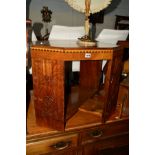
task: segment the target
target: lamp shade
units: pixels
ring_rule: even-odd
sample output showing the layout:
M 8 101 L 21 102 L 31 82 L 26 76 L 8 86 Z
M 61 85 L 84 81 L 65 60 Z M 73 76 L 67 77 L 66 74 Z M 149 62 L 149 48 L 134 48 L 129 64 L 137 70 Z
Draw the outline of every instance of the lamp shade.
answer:
M 90 7 L 90 12 L 88 13 L 95 13 L 100 11 L 104 9 L 110 4 L 112 0 L 91 0 Z M 71 7 L 80 12 L 83 12 L 84 14 L 85 10 L 85 0 L 65 0 Z

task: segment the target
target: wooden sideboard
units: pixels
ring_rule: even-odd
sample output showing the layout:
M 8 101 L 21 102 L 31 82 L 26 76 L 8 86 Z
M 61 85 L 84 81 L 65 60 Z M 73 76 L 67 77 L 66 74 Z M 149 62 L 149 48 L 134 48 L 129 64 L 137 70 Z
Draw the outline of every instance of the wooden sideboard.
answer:
M 73 129 L 68 131 L 62 132 L 54 131 L 56 130 L 43 131 L 39 133 L 27 135 L 27 143 L 26 145 L 27 155 L 100 155 L 102 151 L 103 152 L 108 149 L 125 148 L 127 147 L 124 154 L 121 155 L 127 155 L 129 151 L 128 150 L 129 139 L 128 130 L 128 120 L 119 120 L 121 121 L 117 121 L 106 123 L 107 124 L 94 125 L 91 127 L 86 127 L 84 126 L 78 129 Z M 115 154 L 117 155 L 116 151 Z M 109 155 L 111 154 L 106 154 Z
M 36 123 L 35 111 L 34 107 L 33 92 L 31 92 L 31 96 L 32 96 L 28 114 L 28 133 L 26 137 L 26 154 L 29 155 L 103 155 L 113 155 L 115 151 L 115 155 L 128 155 L 129 153 L 128 147 L 129 143 L 129 123 L 127 115 L 120 115 L 120 108 L 115 108 L 116 110 L 107 121 L 103 124 L 98 116 L 93 115 L 85 113 L 80 111 L 69 121 L 67 123 L 65 131 L 60 131 L 45 127 L 38 126 Z M 116 104 L 120 107 L 121 101 L 121 100 Z
M 100 117 L 80 111 L 71 119 L 67 122 L 65 131 L 60 131 L 56 130 L 46 127 L 42 127 L 37 125 L 36 121 L 34 105 L 33 90 L 31 93 L 31 100 L 29 109 L 28 114 L 28 118 L 27 123 L 28 133 L 26 137 L 26 154 L 29 155 L 103 155 L 113 155 L 115 151 L 115 155 L 128 155 L 129 153 L 128 147 L 129 143 L 129 123 L 127 115 L 120 115 L 120 108 L 119 108 L 123 101 L 119 100 L 118 101 L 116 110 L 105 123 L 100 122 Z
M 96 47 L 81 47 L 76 42 L 68 41 L 54 41 L 52 42 L 44 42 L 44 44 L 37 42 L 32 45 L 31 50 L 33 81 L 33 91 L 31 94 L 31 101 L 28 114 L 27 127 L 28 134 L 27 135 L 27 142 L 26 146 L 27 150 L 27 155 L 99 155 L 106 154 L 109 148 L 113 148 L 114 152 L 118 152 L 119 148 L 124 148 L 124 155 L 128 153 L 128 116 L 120 115 L 120 106 L 117 102 L 119 87 L 119 82 L 122 66 L 122 62 L 123 48 L 120 47 L 102 43 Z M 69 79 L 71 70 L 70 63 L 74 60 L 80 60 L 80 77 L 78 86 L 72 86 Z M 103 59 L 107 60 L 108 66 L 106 71 L 104 84 L 100 84 L 100 79 L 102 70 L 101 63 Z

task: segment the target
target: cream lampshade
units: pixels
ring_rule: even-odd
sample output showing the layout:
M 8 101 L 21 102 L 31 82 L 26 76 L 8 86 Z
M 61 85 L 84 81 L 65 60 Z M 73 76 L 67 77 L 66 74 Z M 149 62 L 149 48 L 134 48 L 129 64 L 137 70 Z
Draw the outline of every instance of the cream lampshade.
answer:
M 112 0 L 65 0 L 71 7 L 80 12 L 86 13 L 85 12 L 85 7 L 86 9 L 85 5 L 85 1 L 91 1 L 89 2 L 90 4 L 90 8 L 89 13 L 95 13 L 100 11 L 106 8 L 110 4 Z
M 79 43 L 82 44 L 86 45 L 87 46 L 96 46 L 96 41 L 92 41 L 89 36 L 89 16 L 91 12 L 92 14 L 100 11 L 104 9 L 110 4 L 112 0 L 65 0 L 71 7 L 80 12 L 86 13 L 85 14 L 85 35 L 83 37 L 79 38 Z

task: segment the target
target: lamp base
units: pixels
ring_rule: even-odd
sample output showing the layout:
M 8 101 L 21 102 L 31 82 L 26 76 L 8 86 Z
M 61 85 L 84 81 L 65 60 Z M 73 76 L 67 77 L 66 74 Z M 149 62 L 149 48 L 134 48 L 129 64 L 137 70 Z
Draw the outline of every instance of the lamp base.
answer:
M 86 35 L 80 38 L 78 38 L 78 44 L 81 46 L 90 47 L 97 46 L 97 41 L 93 40 L 91 40 L 89 36 Z

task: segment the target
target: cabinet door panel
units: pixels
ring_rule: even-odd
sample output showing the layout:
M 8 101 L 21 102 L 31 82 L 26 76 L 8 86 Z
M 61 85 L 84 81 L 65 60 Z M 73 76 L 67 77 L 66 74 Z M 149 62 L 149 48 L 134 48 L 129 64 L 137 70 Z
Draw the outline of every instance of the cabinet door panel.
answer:
M 118 150 L 118 155 L 119 155 L 119 151 L 120 153 L 121 151 L 123 152 L 121 149 L 122 148 L 125 146 L 128 146 L 129 144 L 129 136 L 128 134 L 124 134 L 124 135 L 117 136 L 112 138 L 106 139 L 100 142 L 96 145 L 97 155 L 113 155 L 117 155 L 117 152 Z M 125 149 L 124 152 L 126 152 L 127 149 Z M 117 150 L 117 151 L 113 151 L 116 150 Z M 126 153 L 125 155 L 127 155 Z M 108 153 L 109 151 L 109 154 Z
M 84 146 L 83 155 L 128 155 L 128 147 L 129 143 L 128 134 L 124 134 L 126 135 L 122 135 L 109 138 L 92 143 L 89 144 Z
M 115 148 L 113 148 L 102 150 L 99 151 L 98 155 L 129 155 L 129 146 L 127 145 L 128 146 L 123 146 Z
M 98 155 L 95 153 L 97 153 L 94 142 L 93 144 L 86 145 L 83 150 L 83 155 Z

